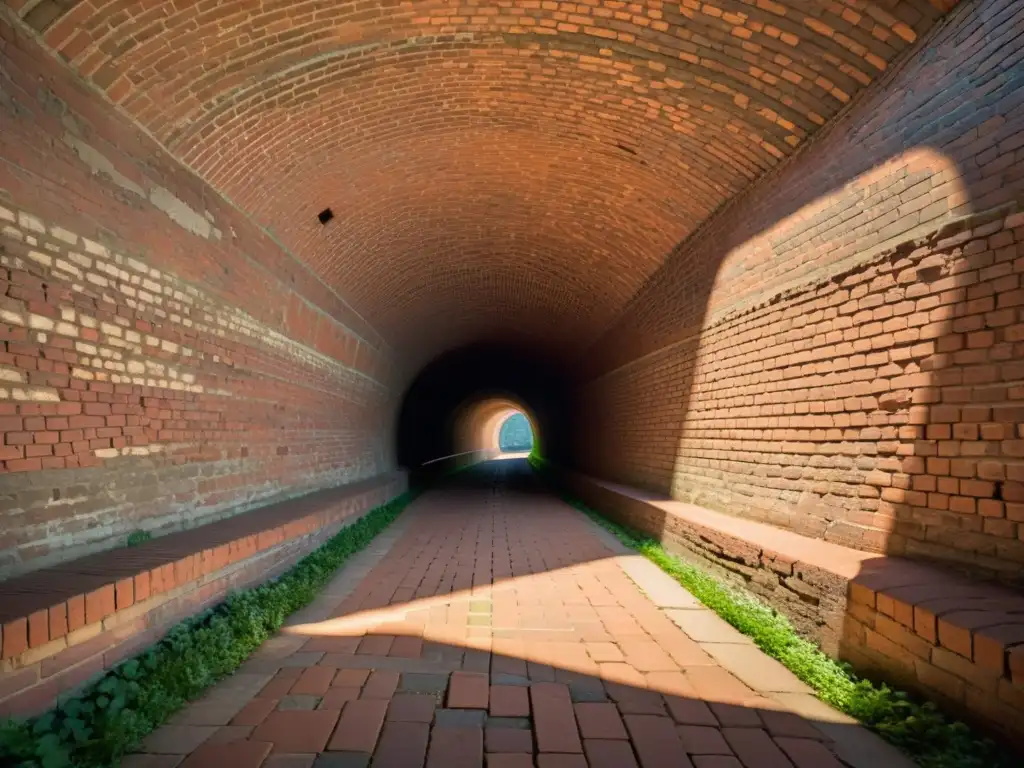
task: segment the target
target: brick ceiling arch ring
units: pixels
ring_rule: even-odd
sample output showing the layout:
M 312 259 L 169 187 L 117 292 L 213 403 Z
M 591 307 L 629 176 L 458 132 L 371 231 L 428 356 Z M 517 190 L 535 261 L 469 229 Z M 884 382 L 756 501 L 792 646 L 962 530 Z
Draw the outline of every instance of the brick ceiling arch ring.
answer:
M 258 222 L 349 305 L 403 357 L 428 355 L 473 337 L 474 328 L 548 338 L 566 351 L 585 344 L 610 326 L 672 250 L 716 210 L 789 155 L 895 63 L 956 0 L 731 0 L 577 6 L 546 0 L 518 0 L 505 8 L 429 0 L 410 6 L 368 8 L 349 2 L 108 3 L 5 0 L 53 51 L 177 157 Z M 326 206 L 338 215 L 331 228 L 321 228 L 314 217 Z M 490 280 L 473 284 L 473 269 Z
M 459 410 L 455 420 L 456 453 L 485 452 L 492 454 L 500 453 L 499 439 L 501 427 L 507 419 L 513 415 L 521 413 L 527 418 L 536 441 L 538 435 L 536 417 L 518 401 L 503 397 L 471 401 L 463 405 Z

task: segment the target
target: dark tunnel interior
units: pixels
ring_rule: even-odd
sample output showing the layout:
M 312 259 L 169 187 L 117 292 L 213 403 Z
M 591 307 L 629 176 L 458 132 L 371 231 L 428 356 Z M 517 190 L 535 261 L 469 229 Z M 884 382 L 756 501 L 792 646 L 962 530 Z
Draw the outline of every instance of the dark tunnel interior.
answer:
M 518 344 L 495 340 L 469 345 L 444 353 L 425 366 L 405 392 L 399 412 L 395 436 L 398 464 L 414 474 L 427 462 L 458 453 L 461 449 L 456 435 L 456 421 L 461 410 L 478 402 L 494 398 L 504 398 L 520 404 L 534 422 L 535 438 L 545 457 L 565 463 L 569 460 L 575 417 L 572 407 L 573 377 L 555 358 Z

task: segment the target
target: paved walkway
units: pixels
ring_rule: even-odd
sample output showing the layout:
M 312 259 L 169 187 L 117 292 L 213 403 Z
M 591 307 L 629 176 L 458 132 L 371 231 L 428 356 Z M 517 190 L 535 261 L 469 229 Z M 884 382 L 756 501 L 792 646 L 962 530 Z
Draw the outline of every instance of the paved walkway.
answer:
M 714 615 L 650 563 L 626 551 L 587 518 L 541 490 L 523 460 L 491 462 L 456 477 L 458 484 L 420 496 L 389 530 L 343 568 L 325 592 L 233 675 L 148 738 L 141 753 L 122 762 L 131 768 L 226 768 L 472 767 L 505 768 L 793 768 L 903 768 L 910 763 L 873 736 L 815 699 L 801 682 Z

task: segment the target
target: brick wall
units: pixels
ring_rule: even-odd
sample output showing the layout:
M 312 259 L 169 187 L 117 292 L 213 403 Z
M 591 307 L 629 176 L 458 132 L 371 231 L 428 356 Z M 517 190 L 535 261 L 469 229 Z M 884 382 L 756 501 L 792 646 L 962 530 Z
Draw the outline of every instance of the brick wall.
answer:
M 0 578 L 122 543 L 126 533 L 136 529 L 166 530 L 187 527 L 282 498 L 379 475 L 394 465 L 388 430 L 390 363 L 358 315 L 269 236 L 114 112 L 102 98 L 74 81 L 65 69 L 0 18 L 0 346 Z
M 749 516 L 852 546 L 937 559 L 1012 578 L 1024 560 L 1020 526 L 1024 496 L 1024 318 L 1022 289 L 1024 218 L 1014 212 L 1024 197 L 1024 50 L 1005 45 L 1024 26 L 1024 8 L 1008 0 L 983 0 L 963 6 L 876 93 L 870 94 L 794 158 L 714 217 L 667 262 L 588 358 L 592 379 L 584 404 L 591 428 L 578 451 L 586 471 L 731 513 Z

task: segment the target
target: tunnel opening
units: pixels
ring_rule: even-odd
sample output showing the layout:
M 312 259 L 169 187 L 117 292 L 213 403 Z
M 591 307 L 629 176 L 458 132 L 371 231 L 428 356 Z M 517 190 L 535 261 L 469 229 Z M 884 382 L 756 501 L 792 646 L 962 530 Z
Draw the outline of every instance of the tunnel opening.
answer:
M 534 442 L 533 432 L 528 419 L 524 413 L 518 412 L 510 415 L 504 419 L 499 428 L 498 443 L 499 451 L 503 454 L 528 453 L 532 450 Z
M 539 349 L 501 339 L 473 343 L 440 355 L 422 369 L 404 394 L 396 419 L 395 448 L 398 465 L 409 472 L 410 482 L 416 485 L 426 484 L 455 469 L 503 454 L 502 431 L 508 422 L 518 450 L 531 451 L 568 462 L 575 422 L 571 405 L 572 382 L 566 370 Z

